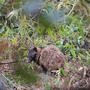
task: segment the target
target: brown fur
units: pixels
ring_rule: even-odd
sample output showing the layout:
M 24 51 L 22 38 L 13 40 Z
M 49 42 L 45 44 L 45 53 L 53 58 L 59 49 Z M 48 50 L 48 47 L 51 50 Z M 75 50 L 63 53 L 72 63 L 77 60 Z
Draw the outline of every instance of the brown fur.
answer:
M 60 67 L 64 67 L 65 56 L 64 55 L 57 47 L 53 45 L 49 45 L 48 47 L 41 49 L 42 48 L 37 48 L 37 55 L 35 59 L 36 59 L 35 62 L 38 63 L 38 61 L 41 66 L 43 65 L 43 67 L 47 69 L 48 72 L 51 72 L 52 70 L 56 70 L 60 68 Z

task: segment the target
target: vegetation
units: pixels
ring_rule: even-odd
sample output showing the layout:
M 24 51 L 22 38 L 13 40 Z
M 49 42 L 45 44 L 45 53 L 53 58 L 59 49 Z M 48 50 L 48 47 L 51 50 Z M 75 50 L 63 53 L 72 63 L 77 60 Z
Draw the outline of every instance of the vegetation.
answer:
M 86 88 L 88 87 L 90 75 L 90 71 L 89 67 L 90 63 L 90 15 L 90 1 L 88 0 L 68 0 L 70 1 L 64 0 L 60 1 L 56 0 L 40 0 L 36 1 L 38 0 L 0 0 L 0 73 L 11 80 L 10 81 L 11 83 L 12 79 L 15 81 L 15 87 L 19 90 L 37 90 L 38 87 L 41 90 L 56 90 L 56 88 L 60 88 L 69 87 L 76 85 L 76 81 L 77 82 L 79 87 L 81 85 L 79 83 L 84 81 L 88 82 Z M 38 47 L 45 47 L 51 44 L 52 44 L 59 48 L 67 58 L 67 60 L 65 63 L 65 68 L 60 68 L 60 69 L 56 71 L 55 70 L 56 74 L 54 77 L 42 74 L 40 73 L 43 72 L 40 67 L 35 64 L 36 63 L 27 64 L 27 58 L 28 48 L 33 45 L 37 46 Z M 42 80 L 44 81 L 40 81 L 38 84 L 38 80 Z M 23 86 L 23 88 L 19 86 L 19 85 Z M 81 87 L 84 88 L 84 85 Z M 27 87 L 25 86 L 27 83 Z M 32 87 L 33 85 L 34 89 Z

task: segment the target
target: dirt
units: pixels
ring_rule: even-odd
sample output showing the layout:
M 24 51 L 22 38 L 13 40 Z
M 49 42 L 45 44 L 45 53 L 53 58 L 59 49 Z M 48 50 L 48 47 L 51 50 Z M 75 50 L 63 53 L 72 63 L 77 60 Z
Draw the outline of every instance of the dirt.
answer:
M 20 83 L 13 82 L 15 83 L 11 84 L 13 85 L 11 86 L 16 85 L 15 88 L 16 86 L 17 90 L 90 90 L 90 69 L 82 64 L 78 62 L 68 62 L 68 64 L 66 68 L 64 70 L 66 74 L 66 76 L 61 76 L 57 74 L 56 75 L 52 75 L 48 73 L 46 74 L 42 72 L 42 70 L 38 72 L 39 78 L 34 84 L 27 85 L 23 85 Z M 9 68 L 7 64 L 5 65 L 0 65 L 0 71 L 4 76 L 8 71 L 9 73 L 12 72 Z M 39 66 L 36 66 L 37 69 L 36 71 L 42 67 L 37 68 Z M 12 88 L 11 90 L 16 90 Z M 4 90 L 5 89 L 0 89 L 0 90 Z M 13 81 L 11 80 L 10 80 L 11 82 Z

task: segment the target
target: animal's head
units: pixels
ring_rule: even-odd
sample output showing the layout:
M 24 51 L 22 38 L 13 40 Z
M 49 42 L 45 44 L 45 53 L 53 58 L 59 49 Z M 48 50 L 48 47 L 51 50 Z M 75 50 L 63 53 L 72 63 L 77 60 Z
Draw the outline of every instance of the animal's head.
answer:
M 33 46 L 29 48 L 28 51 L 27 58 L 28 56 L 28 63 L 33 62 L 31 61 L 35 61 L 37 54 L 37 47 Z

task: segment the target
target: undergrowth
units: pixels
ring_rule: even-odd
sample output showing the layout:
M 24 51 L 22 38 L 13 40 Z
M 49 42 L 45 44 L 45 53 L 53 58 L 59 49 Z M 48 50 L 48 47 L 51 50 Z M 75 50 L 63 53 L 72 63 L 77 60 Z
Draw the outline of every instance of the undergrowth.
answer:
M 76 10 L 76 6 L 71 13 L 68 11 L 72 10 L 71 5 L 75 4 L 71 1 L 72 0 L 68 1 L 64 0 L 63 5 L 60 7 L 62 8 L 58 7 L 62 12 L 58 11 L 57 12 L 57 8 L 58 3 L 53 4 L 55 3 L 47 2 L 43 4 L 45 5 L 42 9 L 42 13 L 40 14 L 42 17 L 43 18 L 37 17 L 33 19 L 32 18 L 28 19 L 29 18 L 27 15 L 23 15 L 21 11 L 17 10 L 14 8 L 16 10 L 11 11 L 13 13 L 8 13 L 7 11 L 7 19 L 5 13 L 5 12 L 0 11 L 0 41 L 5 40 L 7 41 L 9 45 L 8 48 L 8 56 L 10 53 L 10 51 L 15 54 L 16 51 L 20 53 L 17 54 L 19 55 L 17 58 L 14 54 L 12 58 L 10 58 L 13 62 L 13 58 L 16 59 L 21 60 L 20 56 L 21 58 L 22 56 L 22 61 L 26 61 L 27 59 L 27 57 L 28 47 L 32 45 L 37 45 L 35 46 L 39 47 L 43 46 L 44 47 L 50 44 L 54 44 L 55 45 L 65 54 L 68 59 L 68 61 L 78 61 L 84 65 L 88 66 L 89 68 L 90 60 L 90 53 L 89 48 L 90 50 L 89 43 L 88 32 L 87 28 L 90 23 L 89 24 L 88 18 L 89 14 L 88 15 L 88 16 L 81 13 L 82 9 L 80 12 Z M 5 9 L 4 6 L 4 0 L 0 0 L 0 9 Z M 61 70 L 59 70 L 60 75 L 62 76 L 66 76 L 66 74 L 63 69 Z M 86 9 L 85 5 L 83 7 L 86 13 Z M 20 75 L 25 75 L 24 74 L 24 73 L 22 74 L 23 70 L 19 70 L 22 71 Z M 27 64 L 26 66 L 29 70 L 30 68 Z M 6 6 L 9 11 L 10 11 L 10 8 L 7 6 Z M 47 86 L 46 84 L 46 88 L 49 88 L 48 84 Z M 78 2 L 74 5 L 79 5 Z M 68 5 L 69 1 L 71 3 Z M 0 46 L 0 50 L 2 49 Z M 79 0 L 79 2 L 80 4 L 80 0 Z M 67 7 L 67 9 L 64 8 Z M 60 16 L 60 17 L 58 16 L 59 14 Z M 60 19 L 60 21 L 57 20 Z M 5 58 L 6 60 L 8 59 L 6 58 Z M 0 45 L 2 44 L 1 42 Z M 0 58 L 2 57 L 1 55 Z M 87 12 L 89 13 L 89 11 Z M 68 14 L 69 12 L 69 16 Z M 43 16 L 44 14 L 44 18 Z M 67 10 L 68 9 L 70 10 Z M 58 12 L 60 13 L 57 13 Z M 41 20 L 42 19 L 44 20 Z M 23 76 L 22 77 L 23 79 Z

